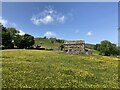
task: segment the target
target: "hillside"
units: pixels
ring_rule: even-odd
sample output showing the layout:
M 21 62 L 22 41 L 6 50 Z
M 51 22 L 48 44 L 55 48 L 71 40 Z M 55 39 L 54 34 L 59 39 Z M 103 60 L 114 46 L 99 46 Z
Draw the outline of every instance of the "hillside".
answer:
M 86 43 L 85 46 L 85 48 L 94 49 L 95 45 L 94 44 L 90 44 Z
M 51 39 L 45 38 L 35 38 L 35 44 L 33 45 L 39 45 L 44 48 L 49 49 L 54 49 L 59 47 L 64 44 L 64 40 L 62 40 L 54 38 L 49 38 Z M 87 44 L 86 42 L 85 47 L 85 48 L 94 49 L 94 45 L 92 44 Z
M 35 44 L 33 45 L 39 45 L 44 48 L 49 49 L 54 49 L 60 47 L 60 45 L 64 44 L 62 43 L 64 42 L 59 42 L 54 38 L 46 39 L 48 38 L 35 38 Z

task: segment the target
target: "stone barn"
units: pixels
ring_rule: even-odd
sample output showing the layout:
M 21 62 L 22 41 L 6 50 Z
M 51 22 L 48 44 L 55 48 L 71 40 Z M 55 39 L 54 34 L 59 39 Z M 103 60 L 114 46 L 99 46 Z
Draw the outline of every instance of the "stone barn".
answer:
M 84 54 L 85 52 L 85 41 L 83 40 L 74 40 L 76 41 L 72 40 L 74 41 L 64 41 L 64 51 L 65 53 L 74 54 Z

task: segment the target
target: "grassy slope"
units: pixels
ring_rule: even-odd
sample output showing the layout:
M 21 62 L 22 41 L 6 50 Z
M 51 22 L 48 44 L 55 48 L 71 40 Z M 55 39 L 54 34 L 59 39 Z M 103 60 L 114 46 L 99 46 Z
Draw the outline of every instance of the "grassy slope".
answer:
M 86 43 L 85 46 L 85 48 L 94 49 L 95 44 L 94 46 L 94 44 L 90 44 Z
M 62 87 L 66 87 L 93 88 L 93 87 L 96 88 L 117 88 L 118 82 L 117 83 L 118 75 L 118 62 L 117 58 L 108 57 L 95 55 L 96 56 L 78 55 L 73 55 L 65 54 L 62 52 L 45 51 L 29 50 L 4 50 L 3 53 L 3 79 L 2 81 L 3 87 L 11 87 L 18 88 L 16 87 L 31 88 L 42 88 L 46 87 L 53 88 L 58 87 L 56 88 Z
M 58 47 L 63 43 L 56 43 L 58 42 L 53 43 L 52 44 L 50 39 L 37 38 L 35 38 L 35 45 L 40 45 L 42 47 L 49 49 L 53 49 Z M 43 44 L 40 44 L 41 43 Z

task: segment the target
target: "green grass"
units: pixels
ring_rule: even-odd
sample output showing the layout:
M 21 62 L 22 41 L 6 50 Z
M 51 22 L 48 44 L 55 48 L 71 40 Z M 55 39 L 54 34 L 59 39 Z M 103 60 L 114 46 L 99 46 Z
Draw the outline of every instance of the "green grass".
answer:
M 49 49 L 54 49 L 60 47 L 60 45 L 64 44 L 63 43 L 59 43 L 54 41 L 54 43 L 51 42 L 51 39 L 47 39 L 39 38 L 35 38 L 35 45 L 39 45 L 44 48 Z
M 3 88 L 7 87 L 18 88 L 65 88 L 69 87 L 80 88 L 118 88 L 118 59 L 113 57 L 109 57 L 96 55 L 91 56 L 85 55 L 75 55 L 65 54 L 62 52 L 49 51 L 29 50 L 3 50 L 2 63 L 2 74 L 3 72 L 2 81 L 2 86 Z

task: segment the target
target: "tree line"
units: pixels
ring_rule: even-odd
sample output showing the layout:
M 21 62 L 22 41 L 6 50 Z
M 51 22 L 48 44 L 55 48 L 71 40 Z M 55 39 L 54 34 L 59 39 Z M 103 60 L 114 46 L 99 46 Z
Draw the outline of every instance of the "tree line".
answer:
M 1 28 L 0 35 L 1 37 L 2 35 L 2 42 L 0 46 L 2 46 L 3 49 L 11 49 L 15 47 L 22 49 L 24 48 L 28 48 L 32 46 L 33 44 L 34 46 L 35 40 L 34 42 L 34 37 L 28 34 L 20 35 L 20 31 L 15 29 L 16 28 L 7 28 L 2 25 L 0 25 L 0 30 Z

